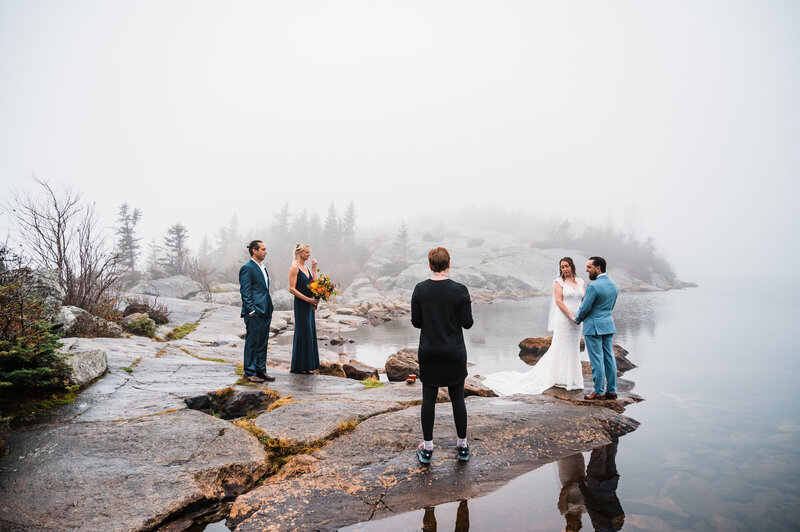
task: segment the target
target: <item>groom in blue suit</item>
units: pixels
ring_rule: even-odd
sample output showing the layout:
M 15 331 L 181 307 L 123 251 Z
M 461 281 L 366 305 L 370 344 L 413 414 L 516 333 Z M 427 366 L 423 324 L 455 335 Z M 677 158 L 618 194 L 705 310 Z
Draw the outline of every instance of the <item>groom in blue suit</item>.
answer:
M 269 276 L 263 263 L 267 253 L 264 243 L 259 240 L 254 240 L 247 246 L 252 258 L 240 268 L 239 275 L 240 292 L 242 300 L 241 317 L 245 320 L 246 332 L 244 348 L 244 378 L 252 382 L 275 381 L 274 377 L 266 373 L 267 346 L 273 309 L 273 305 L 269 291 Z
M 584 322 L 583 331 L 586 349 L 590 360 L 594 385 L 594 392 L 584 397 L 588 400 L 617 399 L 617 369 L 612 340 L 613 334 L 617 332 L 611 314 L 615 304 L 619 290 L 606 274 L 606 261 L 601 257 L 591 257 L 587 264 L 586 270 L 592 283 L 588 285 L 584 298 L 574 318 L 575 323 Z

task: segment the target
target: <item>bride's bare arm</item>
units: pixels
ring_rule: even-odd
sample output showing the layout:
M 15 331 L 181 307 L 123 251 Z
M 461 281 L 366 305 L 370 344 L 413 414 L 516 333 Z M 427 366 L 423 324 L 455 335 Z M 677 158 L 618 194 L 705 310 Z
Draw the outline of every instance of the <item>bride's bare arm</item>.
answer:
M 556 304 L 562 312 L 568 319 L 572 320 L 573 318 L 569 310 L 566 306 L 563 301 L 563 288 L 558 282 L 554 282 L 554 295 Z

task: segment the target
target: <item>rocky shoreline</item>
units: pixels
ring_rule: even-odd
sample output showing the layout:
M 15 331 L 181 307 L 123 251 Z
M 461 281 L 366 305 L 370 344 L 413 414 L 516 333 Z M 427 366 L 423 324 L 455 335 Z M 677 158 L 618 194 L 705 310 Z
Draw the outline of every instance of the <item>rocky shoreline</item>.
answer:
M 84 374 L 84 382 L 94 381 L 72 404 L 52 409 L 7 435 L 7 451 L 0 461 L 0 528 L 11 530 L 61 530 L 73 528 L 128 530 L 179 530 L 188 526 L 185 515 L 196 515 L 221 500 L 234 500 L 228 523 L 238 530 L 332 529 L 361 521 L 486 493 L 521 474 L 553 460 L 597 447 L 635 429 L 639 423 L 621 414 L 626 405 L 642 399 L 630 393 L 633 383 L 625 381 L 618 401 L 584 402 L 580 391 L 550 390 L 543 396 L 482 397 L 480 382 L 474 383 L 478 394 L 467 399 L 474 458 L 460 467 L 445 447 L 436 452 L 430 468 L 421 469 L 412 451 L 418 440 L 420 386 L 394 382 L 373 388 L 345 375 L 361 379 L 359 363 L 330 348 L 354 328 L 403 316 L 409 308 L 391 301 L 378 307 L 368 303 L 319 309 L 317 330 L 322 338 L 321 360 L 338 375 L 290 375 L 291 346 L 279 341 L 291 328 L 291 311 L 275 312 L 268 364 L 278 380 L 267 387 L 237 385 L 244 327 L 235 306 L 162 297 L 171 312 L 171 323 L 158 329 L 158 338 L 69 338 L 63 349 L 75 359 L 97 361 L 98 365 Z M 455 439 L 448 407 L 437 411 L 436 441 Z M 170 328 L 194 323 L 194 330 L 179 340 L 163 341 Z M 361 367 L 369 375 L 390 369 Z M 251 415 L 228 420 L 249 410 Z

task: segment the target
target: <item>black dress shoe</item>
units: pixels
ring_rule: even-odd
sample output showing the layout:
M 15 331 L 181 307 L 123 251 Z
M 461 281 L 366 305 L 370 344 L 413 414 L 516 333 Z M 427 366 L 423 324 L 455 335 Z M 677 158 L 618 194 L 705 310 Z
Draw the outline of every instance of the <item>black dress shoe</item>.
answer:
M 608 400 L 616 400 L 618 397 L 619 396 L 615 393 L 606 393 L 605 395 L 605 399 Z
M 271 382 L 275 381 L 275 377 L 269 374 L 262 372 L 257 372 L 257 376 L 265 381 Z
M 603 394 L 597 394 L 593 392 L 590 394 L 583 397 L 587 400 L 604 400 L 606 396 Z

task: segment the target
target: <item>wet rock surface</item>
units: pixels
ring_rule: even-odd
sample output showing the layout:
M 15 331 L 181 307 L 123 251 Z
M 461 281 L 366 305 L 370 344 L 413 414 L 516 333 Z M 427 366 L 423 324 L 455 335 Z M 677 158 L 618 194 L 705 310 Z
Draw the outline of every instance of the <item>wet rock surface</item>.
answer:
M 193 411 L 185 410 L 118 422 L 70 423 L 8 434 L 9 454 L 0 462 L 2 511 L 0 527 L 43 530 L 138 530 L 152 528 L 189 505 L 205 500 L 220 499 L 238 494 L 260 477 L 264 469 L 264 450 L 249 434 L 227 422 Z

